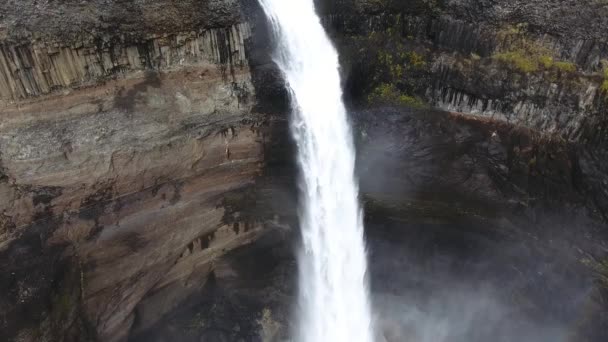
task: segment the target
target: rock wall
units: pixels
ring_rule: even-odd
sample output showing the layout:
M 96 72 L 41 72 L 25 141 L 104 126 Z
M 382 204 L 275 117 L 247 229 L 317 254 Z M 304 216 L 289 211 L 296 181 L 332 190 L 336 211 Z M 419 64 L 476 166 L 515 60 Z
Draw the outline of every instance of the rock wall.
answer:
M 128 77 L 135 72 L 149 70 L 168 70 L 206 63 L 225 65 L 225 73 L 234 73 L 236 68 L 243 68 L 246 64 L 244 41 L 250 37 L 248 23 L 240 23 L 229 27 L 205 30 L 198 32 L 182 32 L 171 34 L 151 34 L 144 40 L 136 44 L 129 44 L 124 37 L 114 38 L 108 41 L 95 41 L 93 37 L 88 41 L 83 41 L 70 45 L 54 42 L 42 41 L 29 44 L 15 44 L 0 46 L 0 66 L 2 70 L 0 81 L 0 100 L 7 103 L 69 89 L 75 89 L 95 85 L 107 79 Z
M 536 1 L 531 2 L 507 1 L 473 3 L 466 1 L 353 1 L 322 1 L 326 25 L 332 28 L 342 50 L 346 76 L 351 98 L 356 104 L 365 106 L 383 103 L 438 107 L 447 110 L 493 118 L 528 127 L 573 141 L 597 143 L 606 142 L 606 115 L 608 104 L 608 43 L 600 28 L 607 25 L 608 9 L 604 3 L 592 0 L 579 2 L 561 1 L 556 2 Z
M 271 44 L 265 21 L 255 0 L 113 1 L 0 1 L 0 269 L 0 341 L 125 341 L 128 336 L 142 336 L 169 312 L 201 290 L 216 269 L 219 257 L 294 219 L 293 150 L 286 125 L 286 95 L 280 75 L 270 61 Z M 594 147 L 602 146 L 608 128 L 603 88 L 608 50 L 602 28 L 606 26 L 606 8 L 601 1 L 515 2 L 320 0 L 318 6 L 342 53 L 347 98 L 353 106 L 432 106 L 511 122 Z M 579 160 L 581 167 L 563 166 L 559 170 L 585 170 L 584 193 L 603 216 L 608 205 L 608 192 L 601 179 L 606 173 L 601 152 L 584 150 L 589 156 Z M 527 176 L 508 191 L 516 192 L 527 185 Z M 523 162 L 510 165 L 515 171 L 526 168 Z
M 0 283 L 0 339 L 10 341 L 125 341 L 135 320 L 139 329 L 151 324 L 205 283 L 206 276 L 214 269 L 213 261 L 228 251 L 254 240 L 275 219 L 270 211 L 256 208 L 268 191 L 258 191 L 264 178 L 265 155 L 272 146 L 269 118 L 252 112 L 256 97 L 245 47 L 252 33 L 238 3 L 229 1 L 143 2 L 86 3 L 25 1 L 18 4 L 3 2 L 0 23 L 0 117 L 0 263 L 4 271 Z

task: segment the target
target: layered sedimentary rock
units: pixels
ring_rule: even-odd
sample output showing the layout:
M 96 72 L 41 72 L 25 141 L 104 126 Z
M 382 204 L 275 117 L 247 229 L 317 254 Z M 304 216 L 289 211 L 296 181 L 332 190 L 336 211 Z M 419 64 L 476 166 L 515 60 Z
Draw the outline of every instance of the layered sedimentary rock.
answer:
M 255 238 L 263 229 L 265 216 L 252 216 L 257 198 L 252 190 L 262 175 L 265 149 L 269 146 L 264 118 L 251 112 L 256 99 L 244 47 L 252 33 L 237 4 L 227 1 L 171 4 L 161 1 L 100 4 L 31 2 L 1 5 L 7 14 L 3 19 L 3 40 L 0 44 L 0 104 L 3 110 L 0 125 L 0 242 L 2 270 L 1 322 L 2 340 L 125 340 L 136 314 L 140 325 L 149 325 L 203 284 L 217 257 Z M 161 293 L 165 297 L 177 292 L 180 298 L 161 298 L 166 304 L 154 304 L 155 311 L 136 309 L 144 297 Z
M 577 148 L 561 141 L 546 140 L 540 133 L 499 122 L 437 111 L 396 108 L 376 109 L 352 113 L 358 144 L 358 173 L 365 206 L 366 234 L 371 268 L 370 277 L 377 333 L 380 341 L 397 342 L 409 337 L 422 340 L 445 341 L 457 338 L 478 342 L 493 341 L 603 341 L 606 337 L 606 289 L 602 284 L 603 265 L 597 262 L 605 255 L 606 231 L 598 206 L 588 201 L 598 193 L 585 185 L 594 175 L 581 162 L 587 159 Z M 199 340 L 226 341 L 281 341 L 289 338 L 296 283 L 292 274 L 297 273 L 294 250 L 279 233 L 273 232 L 219 260 L 213 277 L 198 296 L 136 337 L 132 341 Z
M 147 332 L 210 283 L 258 273 L 254 263 L 247 271 L 231 269 L 223 255 L 272 231 L 294 214 L 292 148 L 286 124 L 286 96 L 280 78 L 268 57 L 271 49 L 263 17 L 254 0 L 52 1 L 0 1 L 0 270 L 0 340 L 35 341 L 125 341 L 129 336 L 146 340 Z M 496 124 L 496 135 L 484 128 L 481 133 L 462 132 L 443 119 L 410 120 L 408 115 L 381 112 L 356 116 L 361 146 L 378 146 L 379 150 L 361 150 L 362 186 L 370 212 L 390 213 L 407 199 L 403 174 L 412 173 L 411 182 L 450 192 L 466 188 L 479 189 L 480 202 L 533 214 L 539 205 L 566 209 L 571 202 L 598 222 L 604 222 L 608 212 L 605 156 L 606 102 L 603 87 L 606 80 L 606 6 L 600 1 L 569 2 L 369 1 L 318 1 L 319 8 L 341 51 L 347 99 L 352 106 L 434 106 L 526 126 L 534 132 Z M 275 332 L 275 326 L 267 316 L 241 316 L 253 330 L 261 325 Z M 544 149 L 548 134 L 588 144 L 580 148 L 559 141 Z M 426 163 L 428 153 L 443 156 L 446 163 Z M 438 148 L 411 147 L 426 141 L 438 141 Z M 383 172 L 387 187 L 368 181 Z M 457 170 L 446 177 L 436 176 L 451 166 Z M 558 198 L 549 205 L 537 198 Z M 461 149 L 441 149 L 446 145 L 459 145 Z M 434 117 L 448 114 L 423 111 Z M 442 182 L 424 183 L 435 176 Z

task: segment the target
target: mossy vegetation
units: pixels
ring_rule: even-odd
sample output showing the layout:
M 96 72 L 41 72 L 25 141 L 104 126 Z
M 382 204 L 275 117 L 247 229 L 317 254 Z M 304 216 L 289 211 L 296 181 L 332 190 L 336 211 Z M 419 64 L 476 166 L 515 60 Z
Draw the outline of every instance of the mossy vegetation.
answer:
M 525 73 L 529 73 L 538 71 L 540 62 L 527 55 L 524 51 L 511 51 L 510 52 L 498 53 L 494 55 L 494 58 L 499 61 L 509 64 L 516 68 L 517 70 Z
M 606 62 L 605 65 L 606 65 L 603 70 L 603 77 L 604 79 L 600 87 L 600 91 L 604 94 L 607 99 L 608 97 L 608 62 Z
M 574 73 L 578 70 L 574 63 L 565 61 L 555 61 L 553 57 L 547 54 L 537 54 L 531 51 L 523 49 L 511 50 L 513 51 L 500 52 L 493 55 L 494 59 L 510 65 L 518 71 L 525 73 L 533 73 L 541 70 L 552 71 L 557 71 L 568 74 Z
M 414 51 L 406 51 L 404 45 L 398 44 L 396 52 L 378 51 L 377 60 L 380 65 L 387 70 L 390 76 L 397 79 L 404 77 L 407 71 L 418 70 L 424 69 L 427 64 L 425 58 L 421 55 Z M 380 74 L 383 70 L 379 70 Z
M 576 72 L 577 69 L 575 64 L 570 62 L 560 61 L 553 63 L 553 65 L 554 67 L 562 72 L 567 73 L 571 73 Z
M 556 73 L 568 74 L 575 73 L 577 69 L 576 65 L 571 62 L 556 60 L 551 49 L 543 45 L 543 43 L 531 38 L 526 34 L 527 28 L 527 24 L 519 24 L 515 26 L 508 26 L 498 31 L 497 37 L 503 42 L 501 50 L 493 55 L 494 59 L 506 64 L 518 71 L 524 73 L 532 73 L 540 71 L 548 71 Z
M 371 104 L 386 104 L 401 105 L 419 109 L 428 108 L 428 106 L 425 101 L 418 97 L 405 94 L 398 89 L 394 84 L 382 83 L 375 88 L 368 97 L 368 102 Z
M 385 37 L 381 38 L 376 42 L 380 45 L 384 45 L 384 48 L 378 49 L 371 58 L 374 65 L 372 81 L 367 92 L 367 104 L 386 104 L 406 106 L 416 108 L 427 108 L 428 106 L 422 98 L 416 95 L 415 76 L 422 74 L 427 72 L 427 61 L 426 57 L 423 53 L 407 48 L 404 44 L 399 41 L 400 37 L 393 35 L 387 41 Z
M 554 61 L 552 56 L 543 55 L 539 57 L 539 61 L 542 66 L 546 69 L 552 68 L 550 67 L 553 66 Z

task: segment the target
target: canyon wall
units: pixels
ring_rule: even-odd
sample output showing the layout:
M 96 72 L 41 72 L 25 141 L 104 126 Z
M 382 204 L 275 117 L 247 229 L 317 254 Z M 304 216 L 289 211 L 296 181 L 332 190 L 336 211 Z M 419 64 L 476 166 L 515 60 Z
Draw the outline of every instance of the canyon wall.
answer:
M 608 41 L 602 31 L 608 24 L 608 7 L 604 1 L 495 1 L 425 0 L 406 1 L 335 0 L 319 2 L 327 26 L 331 28 L 342 52 L 347 86 L 352 100 L 363 106 L 385 104 L 439 107 L 446 110 L 486 117 L 524 126 L 571 141 L 605 143 L 608 105 Z
M 125 341 L 129 335 L 137 336 L 204 287 L 225 254 L 293 221 L 294 203 L 292 146 L 287 129 L 286 96 L 280 76 L 268 58 L 272 47 L 263 16 L 254 0 L 116 1 L 1 1 L 0 6 L 0 269 L 0 339 L 10 341 Z M 602 178 L 607 172 L 601 148 L 606 141 L 606 104 L 603 87 L 608 49 L 602 28 L 608 25 L 603 1 L 515 2 L 326 0 L 318 2 L 323 19 L 341 49 L 347 100 L 353 108 L 436 107 L 524 126 L 549 137 L 587 145 L 584 159 L 560 156 L 560 179 L 584 172 L 583 194 L 600 220 L 608 207 L 608 189 Z M 508 178 L 504 197 L 500 190 L 490 196 L 502 204 L 513 200 L 524 203 L 544 193 L 531 185 L 550 182 L 552 174 L 527 182 L 534 168 L 528 168 L 537 151 L 514 143 L 517 150 L 501 152 L 507 160 L 498 179 Z M 384 127 L 384 115 L 372 116 L 380 125 L 356 117 L 360 127 Z M 381 197 L 366 185 L 362 187 L 374 201 Z M 412 167 L 398 152 L 399 169 Z M 396 145 L 407 142 L 391 131 L 389 135 Z
M 213 261 L 228 251 L 253 240 L 276 219 L 255 204 L 264 194 L 259 181 L 264 178 L 265 154 L 272 150 L 270 117 L 254 113 L 255 93 L 245 49 L 252 33 L 238 3 L 229 1 L 179 1 L 92 2 L 4 1 L 0 5 L 0 113 L 0 261 L 3 272 L 0 283 L 0 339 L 24 341 L 81 341 L 85 340 L 124 341 L 136 318 L 139 329 L 151 323 L 205 284 L 206 276 L 214 269 Z M 154 310 L 140 309 L 153 302 Z

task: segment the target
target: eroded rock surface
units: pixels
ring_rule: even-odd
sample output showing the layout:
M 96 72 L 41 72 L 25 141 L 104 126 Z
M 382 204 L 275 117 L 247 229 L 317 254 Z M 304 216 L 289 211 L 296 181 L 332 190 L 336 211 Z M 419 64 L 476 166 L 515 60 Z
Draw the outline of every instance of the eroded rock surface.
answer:
M 601 1 L 488 1 L 382 1 L 349 0 L 345 1 L 319 1 L 326 25 L 332 29 L 341 49 L 349 93 L 355 102 L 365 105 L 384 103 L 434 107 L 506 121 L 574 141 L 606 144 L 606 116 L 608 101 L 608 43 L 600 28 L 608 25 L 608 7 Z
M 142 326 L 155 321 L 198 287 L 203 286 L 217 256 L 254 239 L 264 228 L 264 220 L 274 218 L 255 209 L 259 194 L 253 190 L 263 175 L 265 150 L 271 146 L 268 119 L 252 112 L 256 97 L 244 48 L 251 34 L 248 22 L 244 20 L 238 3 L 226 1 L 161 3 L 111 2 L 107 4 L 60 2 L 5 2 L 0 63 L 0 101 L 3 109 L 0 130 L 1 169 L 0 190 L 0 241 L 3 271 L 0 321 L 3 340 L 39 341 L 84 340 L 120 341 L 126 339 L 135 317 Z M 166 297 L 167 288 L 181 287 L 180 298 Z M 153 302 L 154 312 L 141 308 Z M 159 304 L 154 295 L 162 293 Z
M 5 1 L 0 2 L 0 269 L 0 341 L 103 341 L 148 340 L 153 336 L 216 340 L 270 340 L 287 336 L 294 271 L 293 255 L 295 204 L 293 147 L 288 134 L 286 93 L 281 78 L 269 59 L 272 46 L 263 16 L 254 0 L 150 1 Z M 413 215 L 448 224 L 469 216 L 492 222 L 502 239 L 525 243 L 524 257 L 545 259 L 531 266 L 520 260 L 493 259 L 522 272 L 526 287 L 513 292 L 533 302 L 533 311 L 555 313 L 537 284 L 574 275 L 593 293 L 581 299 L 590 301 L 576 333 L 591 341 L 602 341 L 605 286 L 605 226 L 608 204 L 606 153 L 606 100 L 602 86 L 606 79 L 606 6 L 600 1 L 481 1 L 346 1 L 317 1 L 324 21 L 341 50 L 347 99 L 354 108 L 368 108 L 354 115 L 360 142 L 360 175 L 373 234 L 386 235 L 373 216 L 389 219 L 389 240 L 407 244 L 402 234 L 409 234 L 432 245 L 447 232 L 439 227 L 431 239 L 417 229 L 402 231 L 397 227 Z M 471 121 L 445 112 L 402 110 L 406 107 L 434 106 L 485 118 Z M 472 241 L 492 239 L 476 228 L 472 234 L 461 223 L 457 230 Z M 535 277 L 535 272 L 562 265 L 566 271 L 555 277 Z M 555 281 L 555 298 L 571 294 Z M 566 244 L 550 242 L 553 233 L 571 240 Z M 573 222 L 552 214 L 560 211 L 574 214 Z M 555 320 L 568 323 L 575 306 Z M 171 329 L 182 328 L 187 319 L 186 334 L 177 336 Z M 372 254 L 373 259 L 385 261 L 395 255 Z M 383 267 L 376 276 L 394 281 Z M 561 248 L 572 249 L 563 256 L 556 252 Z M 411 267 L 397 261 L 394 267 Z

